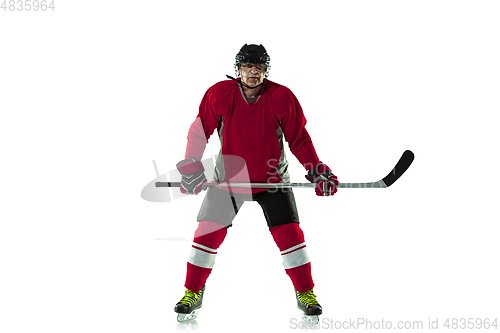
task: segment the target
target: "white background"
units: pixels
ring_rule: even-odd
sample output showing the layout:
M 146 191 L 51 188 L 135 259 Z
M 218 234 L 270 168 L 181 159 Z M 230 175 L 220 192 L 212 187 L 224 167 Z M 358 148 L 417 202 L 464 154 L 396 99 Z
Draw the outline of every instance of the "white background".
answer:
M 446 318 L 493 318 L 500 314 L 499 294 L 498 133 L 500 58 L 500 5 L 495 1 L 317 1 L 307 5 L 302 1 L 238 2 L 224 1 L 56 1 L 55 12 L 0 12 L 0 137 L 1 141 L 0 280 L 0 332 L 163 332 L 196 328 L 201 332 L 277 332 L 293 330 L 300 319 L 291 284 L 281 265 L 281 259 L 257 202 L 245 204 L 219 251 L 216 266 L 208 281 L 202 310 L 194 325 L 178 325 L 173 308 L 184 292 L 185 267 L 202 195 L 164 203 L 146 202 L 139 193 L 156 176 L 151 160 L 156 160 L 161 174 L 170 171 L 184 155 L 187 130 L 208 87 L 232 74 L 235 53 L 246 43 L 264 44 L 272 58 L 270 79 L 290 87 L 301 102 L 318 155 L 345 182 L 376 181 L 387 174 L 406 148 L 417 155 L 413 166 L 389 189 L 343 189 L 331 198 L 319 198 L 306 189 L 294 191 L 312 263 L 315 291 L 325 311 L 321 318 L 339 320 L 363 318 L 373 321 L 424 321 L 439 318 L 440 326 Z M 303 182 L 304 170 L 290 152 L 292 182 Z M 214 134 L 204 157 L 218 153 L 218 140 Z

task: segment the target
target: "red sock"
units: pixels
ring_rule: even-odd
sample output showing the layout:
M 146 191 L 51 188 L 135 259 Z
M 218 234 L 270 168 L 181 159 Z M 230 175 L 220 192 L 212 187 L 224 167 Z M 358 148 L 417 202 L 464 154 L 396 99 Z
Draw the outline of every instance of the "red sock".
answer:
M 221 245 L 227 233 L 227 228 L 217 223 L 206 221 L 200 221 L 195 233 L 192 247 L 187 264 L 187 269 L 185 287 L 194 291 L 199 291 L 205 283 L 213 268 L 218 247 Z
M 284 267 L 287 274 L 289 275 L 296 290 L 300 292 L 304 292 L 313 288 L 314 284 L 312 278 L 310 261 L 307 254 L 303 233 L 298 223 L 288 223 L 271 228 L 270 231 L 275 241 L 281 252 Z

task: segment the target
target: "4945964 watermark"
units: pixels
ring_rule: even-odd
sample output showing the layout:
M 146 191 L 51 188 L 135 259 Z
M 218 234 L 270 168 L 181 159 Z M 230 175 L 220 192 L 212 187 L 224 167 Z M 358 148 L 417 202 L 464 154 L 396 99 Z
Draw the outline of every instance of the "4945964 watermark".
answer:
M 3 0 L 0 6 L 0 10 L 13 12 L 15 11 L 19 12 L 40 11 L 55 11 L 55 0 Z
M 290 329 L 308 329 L 317 330 L 321 329 L 342 330 L 425 330 L 475 330 L 498 330 L 498 322 L 497 318 L 429 318 L 426 320 L 389 320 L 383 319 L 373 320 L 366 318 L 350 318 L 346 320 L 341 320 L 329 318 L 322 318 L 318 324 L 314 324 L 302 321 L 292 318 L 290 321 Z

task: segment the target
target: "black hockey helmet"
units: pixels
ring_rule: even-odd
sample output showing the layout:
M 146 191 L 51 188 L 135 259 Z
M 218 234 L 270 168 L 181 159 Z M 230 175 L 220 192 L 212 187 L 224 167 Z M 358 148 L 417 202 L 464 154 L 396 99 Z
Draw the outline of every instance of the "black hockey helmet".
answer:
M 270 57 L 262 44 L 258 45 L 254 44 L 245 44 L 240 50 L 237 54 L 235 60 L 235 69 L 237 73 L 241 63 L 264 64 L 266 67 L 266 78 L 268 74 L 270 69 Z

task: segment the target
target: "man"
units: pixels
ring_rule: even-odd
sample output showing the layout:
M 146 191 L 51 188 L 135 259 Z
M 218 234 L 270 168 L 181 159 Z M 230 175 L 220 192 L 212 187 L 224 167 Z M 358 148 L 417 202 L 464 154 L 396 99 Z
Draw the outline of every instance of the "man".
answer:
M 210 188 L 207 193 L 197 219 L 199 223 L 187 264 L 186 287 L 185 295 L 175 306 L 179 322 L 196 318 L 196 310 L 201 307 L 206 281 L 214 265 L 217 251 L 234 219 L 244 201 L 257 201 L 262 208 L 270 231 L 281 253 L 285 270 L 291 279 L 296 291 L 297 304 L 304 313 L 304 319 L 317 322 L 317 317 L 323 311 L 314 294 L 310 262 L 307 255 L 303 232 L 299 226 L 299 220 L 292 189 L 251 189 L 231 188 L 229 184 L 238 182 L 269 183 L 289 183 L 288 166 L 283 147 L 283 136 L 288 142 L 290 149 L 307 171 L 306 179 L 317 184 L 316 191 L 317 196 L 333 195 L 337 190 L 338 180 L 328 167 L 319 160 L 309 135 L 305 128 L 306 121 L 299 102 L 289 89 L 267 79 L 270 67 L 270 58 L 263 45 L 245 44 L 236 56 L 235 69 L 239 78 L 219 82 L 207 90 L 200 105 L 198 117 L 189 130 L 185 159 L 176 165 L 182 175 L 181 192 L 189 194 L 199 194 L 206 179 L 201 159 L 209 138 L 216 128 L 222 145 L 216 164 L 214 182 L 228 182 L 230 187 Z

